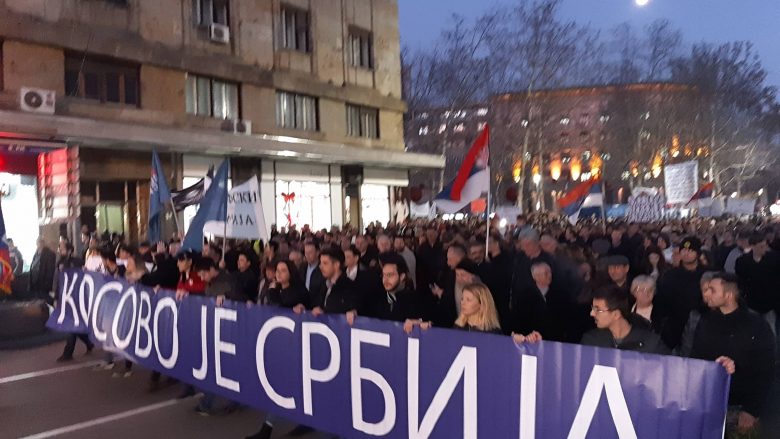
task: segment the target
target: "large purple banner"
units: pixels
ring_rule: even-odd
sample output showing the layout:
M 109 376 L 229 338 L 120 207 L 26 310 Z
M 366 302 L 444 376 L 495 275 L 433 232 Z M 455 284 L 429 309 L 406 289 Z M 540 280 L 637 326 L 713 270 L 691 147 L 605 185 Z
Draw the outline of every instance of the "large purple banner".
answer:
M 343 316 L 296 315 L 284 309 L 227 302 L 219 308 L 211 298 L 191 297 L 176 302 L 172 292 L 157 292 L 91 273 L 71 270 L 62 274 L 59 306 L 50 317 L 48 327 L 62 331 L 88 333 L 94 341 L 140 364 L 229 399 L 320 429 L 347 437 L 428 438 L 621 438 L 722 438 L 728 393 L 729 378 L 719 365 L 710 362 L 548 342 L 517 346 L 510 337 L 436 329 L 406 335 L 399 323 L 360 318 L 350 327 Z

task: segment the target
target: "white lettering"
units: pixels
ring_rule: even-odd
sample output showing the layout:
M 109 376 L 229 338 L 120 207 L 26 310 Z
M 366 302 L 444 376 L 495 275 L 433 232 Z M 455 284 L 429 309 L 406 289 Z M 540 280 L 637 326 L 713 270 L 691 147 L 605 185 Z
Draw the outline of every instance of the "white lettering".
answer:
M 225 320 L 233 322 L 237 322 L 237 313 L 235 310 L 219 307 L 215 308 L 215 327 L 214 331 L 215 335 L 215 362 L 216 382 L 218 386 L 231 390 L 235 392 L 240 392 L 240 385 L 237 381 L 227 378 L 222 375 L 221 364 L 221 353 L 235 355 L 236 351 L 235 344 L 226 342 L 221 339 L 221 321 Z
M 113 281 L 103 285 L 97 294 L 93 307 L 91 316 L 92 330 L 96 339 L 102 342 L 105 342 L 107 337 L 107 333 L 101 330 L 98 325 L 99 308 L 103 297 L 108 291 L 115 291 L 119 294 L 122 290 L 123 286 L 120 282 Z
M 179 349 L 178 344 L 178 311 L 176 307 L 176 303 L 174 299 L 170 297 L 165 297 L 158 301 L 154 314 L 154 343 L 157 354 L 158 360 L 162 366 L 169 370 L 173 368 L 177 362 Z M 159 317 L 161 313 L 165 308 L 170 308 L 172 315 L 172 350 L 169 358 L 164 358 L 160 351 L 159 334 L 160 327 L 159 324 Z
M 537 358 L 533 356 L 522 355 L 521 372 L 520 405 L 520 439 L 535 439 L 536 398 L 537 368 Z
M 316 381 L 324 383 L 330 381 L 336 377 L 340 368 L 340 349 L 338 339 L 333 331 L 329 327 L 321 323 L 305 322 L 302 325 L 302 370 L 304 413 L 308 415 L 313 415 L 312 400 L 312 382 Z M 330 350 L 330 361 L 328 365 L 325 369 L 319 370 L 312 368 L 310 347 L 311 347 L 311 334 L 316 334 L 325 337 L 328 342 Z
M 295 321 L 288 317 L 276 316 L 266 321 L 259 332 L 256 344 L 256 366 L 259 379 L 264 390 L 270 399 L 279 406 L 286 409 L 296 409 L 296 404 L 293 397 L 285 397 L 276 392 L 268 379 L 265 367 L 265 344 L 270 333 L 276 329 L 285 329 L 294 333 L 295 327 Z
M 64 322 L 66 311 L 66 304 L 71 308 L 73 316 L 73 322 L 74 326 L 79 326 L 80 321 L 75 302 L 72 296 L 76 281 L 78 277 L 76 273 L 74 273 L 72 278 L 69 277 L 68 273 L 63 274 L 64 279 L 62 292 L 60 302 L 60 314 L 57 321 L 59 325 Z M 68 283 L 70 279 L 72 282 Z
M 601 397 L 602 389 L 605 389 L 608 404 L 618 435 L 619 439 L 636 439 L 637 437 L 627 406 L 616 368 L 596 365 L 593 370 L 585 389 L 580 405 L 569 433 L 568 439 L 584 439 L 586 436 Z
M 437 390 L 427 412 L 423 416 L 422 424 L 418 422 L 419 416 L 419 340 L 411 338 L 408 345 L 408 418 L 409 438 L 416 439 L 428 438 L 431 434 L 462 377 L 464 382 L 463 401 L 463 439 L 477 439 L 477 350 L 473 347 L 462 347 L 449 369 L 441 385 Z
M 122 296 L 115 310 L 112 327 L 112 339 L 114 344 L 118 349 L 125 350 L 130 344 L 135 329 L 137 313 L 137 305 L 138 303 L 136 291 L 134 287 L 130 287 Z M 132 317 L 130 320 L 130 327 L 124 339 L 118 335 L 119 331 L 120 317 L 122 314 L 122 309 L 128 298 L 132 299 Z M 126 321 L 127 316 L 123 316 L 122 321 Z
M 201 367 L 198 369 L 192 368 L 193 377 L 199 380 L 204 380 L 207 374 L 208 368 L 207 341 L 207 315 L 208 307 L 201 305 L 201 312 L 200 320 L 201 326 Z
M 83 276 L 79 291 L 79 306 L 82 318 L 86 322 L 88 322 L 91 311 L 90 305 L 95 292 L 94 279 L 90 274 L 84 273 Z M 85 295 L 86 290 L 85 286 L 88 286 L 89 294 Z
M 385 347 L 390 347 L 390 338 L 389 334 L 355 329 L 351 329 L 350 361 L 351 389 L 353 427 L 357 430 L 376 436 L 385 436 L 394 428 L 396 420 L 396 405 L 395 396 L 391 387 L 384 377 L 376 371 L 361 366 L 361 344 L 365 343 Z M 370 381 L 378 387 L 383 394 L 385 411 L 381 420 L 376 423 L 365 422 L 363 416 L 361 380 Z
M 149 293 L 142 291 L 140 293 L 140 303 L 138 313 L 138 320 L 136 328 L 135 355 L 141 358 L 148 358 L 151 352 L 152 346 L 152 334 L 149 325 L 151 314 L 151 303 Z M 141 332 L 142 328 L 146 332 L 148 341 L 146 346 L 142 350 L 140 346 L 141 340 Z M 144 316 L 144 304 L 146 304 L 147 313 Z

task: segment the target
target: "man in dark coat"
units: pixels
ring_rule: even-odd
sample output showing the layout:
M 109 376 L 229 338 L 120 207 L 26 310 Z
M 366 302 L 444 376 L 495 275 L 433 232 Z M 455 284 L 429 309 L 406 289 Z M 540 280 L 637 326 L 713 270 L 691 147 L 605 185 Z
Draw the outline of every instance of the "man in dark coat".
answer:
M 433 227 L 426 228 L 424 241 L 420 244 L 416 255 L 417 265 L 417 288 L 422 293 L 428 294 L 430 291 L 430 286 L 440 278 L 442 271 L 446 269 L 445 256 L 442 245 L 438 237 L 438 231 Z
M 658 335 L 648 329 L 630 325 L 630 311 L 628 299 L 623 292 L 613 286 L 605 286 L 594 291 L 591 314 L 598 328 L 586 333 L 582 338 L 581 344 L 589 346 L 627 350 L 646 353 L 661 354 L 670 354 L 669 350 Z
M 525 334 L 528 332 L 522 332 L 523 327 L 522 316 L 518 314 L 523 296 L 523 292 L 533 288 L 536 285 L 531 273 L 531 266 L 537 263 L 545 263 L 551 268 L 553 275 L 553 279 L 557 279 L 556 262 L 553 256 L 543 251 L 540 244 L 540 235 L 535 229 L 528 227 L 518 233 L 520 251 L 516 255 L 512 272 L 510 304 L 511 306 L 511 319 L 509 329 L 515 332 Z
M 740 305 L 740 296 L 736 276 L 728 273 L 717 273 L 710 282 L 707 303 L 713 311 L 703 314 L 695 330 L 691 353 L 691 357 L 706 360 L 717 361 L 725 367 L 728 373 L 732 373 L 729 400 L 730 411 L 736 418 L 736 426 L 728 425 L 729 430 L 734 427 L 744 433 L 755 429 L 758 418 L 765 413 L 769 391 L 772 387 L 774 362 L 774 337 L 768 324 L 760 315 Z
M 331 247 L 323 250 L 320 254 L 320 270 L 325 280 L 318 291 L 312 291 L 312 315 L 317 316 L 324 313 L 333 314 L 344 314 L 358 309 L 359 300 L 355 291 L 354 284 L 343 272 L 345 260 L 344 253 L 340 248 Z M 297 312 L 302 312 L 304 308 L 300 304 L 293 309 Z
M 680 344 L 683 331 L 691 311 L 698 309 L 705 309 L 701 294 L 700 280 L 706 269 L 699 263 L 699 256 L 701 249 L 701 241 L 694 237 L 689 237 L 682 240 L 680 248 L 681 266 L 671 269 L 662 275 L 658 282 L 657 293 L 653 301 L 669 312 L 669 318 L 661 335 L 666 345 L 673 349 L 677 348 Z
M 774 323 L 775 317 L 774 309 L 780 301 L 780 261 L 776 253 L 770 250 L 763 234 L 755 233 L 749 239 L 751 251 L 738 258 L 735 267 L 735 272 L 739 279 L 740 290 L 745 297 L 749 307 Z
M 56 266 L 56 256 L 54 252 L 47 247 L 43 238 L 39 238 L 37 242 L 37 250 L 33 257 L 30 268 L 30 291 L 36 296 L 44 299 L 51 304 L 52 300 L 49 294 L 52 290 L 54 277 Z
M 422 318 L 422 315 L 417 293 L 409 288 L 408 269 L 405 261 L 400 255 L 394 254 L 381 255 L 379 261 L 382 267 L 382 275 L 383 295 L 382 299 L 373 302 L 372 316 L 379 319 L 403 322 L 408 319 Z
M 535 285 L 523 291 L 517 302 L 517 332 L 521 334 L 527 334 L 537 330 L 545 340 L 576 343 L 580 340 L 582 334 L 576 331 L 573 318 L 574 309 L 573 300 L 567 292 L 554 285 L 552 271 L 550 266 L 544 262 L 538 262 L 530 266 Z

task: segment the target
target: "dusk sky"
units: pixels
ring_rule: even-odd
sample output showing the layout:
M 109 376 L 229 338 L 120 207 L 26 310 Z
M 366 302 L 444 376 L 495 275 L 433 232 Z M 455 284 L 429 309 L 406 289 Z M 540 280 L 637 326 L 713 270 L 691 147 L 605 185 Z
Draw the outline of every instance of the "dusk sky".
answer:
M 629 22 L 638 29 L 658 18 L 667 18 L 684 33 L 684 42 L 688 44 L 703 41 L 715 43 L 739 40 L 747 40 L 753 42 L 761 57 L 762 63 L 769 74 L 768 83 L 780 87 L 780 0 L 651 0 L 646 7 L 637 7 L 633 0 L 565 0 L 561 11 L 566 18 L 575 19 L 582 24 L 606 31 L 623 22 Z M 476 17 L 493 5 L 513 5 L 517 0 L 399 0 L 400 18 L 401 43 L 415 49 L 436 40 L 454 12 L 469 17 Z

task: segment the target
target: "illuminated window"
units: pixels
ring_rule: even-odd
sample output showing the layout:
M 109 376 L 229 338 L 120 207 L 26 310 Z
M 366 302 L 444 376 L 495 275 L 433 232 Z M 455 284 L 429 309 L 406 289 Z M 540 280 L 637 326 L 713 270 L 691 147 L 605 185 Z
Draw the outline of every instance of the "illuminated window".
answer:
M 477 116 L 484 116 L 488 114 L 488 109 L 486 108 L 481 108 L 477 110 Z
M 465 124 L 461 123 L 458 123 L 454 128 L 454 132 L 459 133 L 464 132 L 465 130 Z
M 291 223 L 300 229 L 307 224 L 314 230 L 328 229 L 332 226 L 331 217 L 330 184 L 322 182 L 276 181 L 276 223 L 279 228 L 288 226 L 288 215 Z M 288 197 L 294 192 L 295 196 L 289 202 L 285 202 L 285 193 Z
M 423 136 L 428 134 L 429 132 L 429 128 L 428 126 L 424 126 L 419 129 L 419 135 Z

